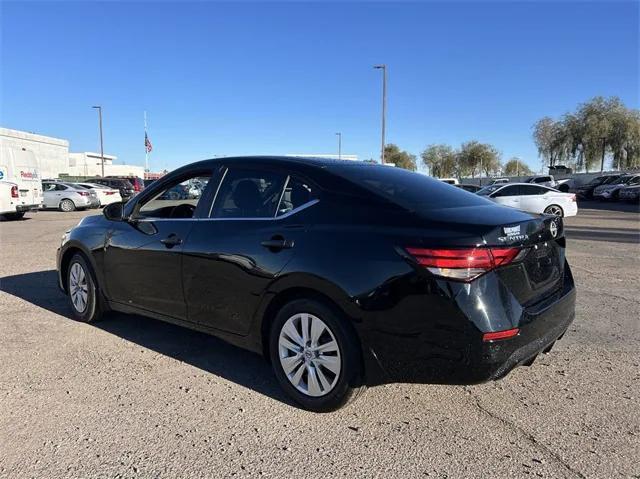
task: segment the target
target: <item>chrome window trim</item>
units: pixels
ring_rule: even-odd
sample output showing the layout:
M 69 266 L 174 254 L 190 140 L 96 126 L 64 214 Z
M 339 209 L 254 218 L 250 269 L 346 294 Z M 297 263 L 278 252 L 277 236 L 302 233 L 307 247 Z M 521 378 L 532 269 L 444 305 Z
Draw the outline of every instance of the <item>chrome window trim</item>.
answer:
M 217 186 L 216 191 L 213 198 L 207 218 L 210 218 L 212 214 L 215 203 L 218 196 L 218 194 L 223 183 L 227 173 L 229 170 L 229 168 L 225 166 L 225 169 L 221 179 L 220 180 Z
M 320 202 L 320 199 L 314 199 L 290 211 L 283 215 L 276 217 L 250 217 L 242 218 L 244 217 L 222 218 L 148 218 L 141 218 L 134 220 L 140 222 L 176 221 L 254 221 L 276 221 L 287 218 Z
M 290 175 L 287 175 L 281 194 L 274 213 L 274 218 L 277 217 L 279 209 L 281 203 L 290 179 Z

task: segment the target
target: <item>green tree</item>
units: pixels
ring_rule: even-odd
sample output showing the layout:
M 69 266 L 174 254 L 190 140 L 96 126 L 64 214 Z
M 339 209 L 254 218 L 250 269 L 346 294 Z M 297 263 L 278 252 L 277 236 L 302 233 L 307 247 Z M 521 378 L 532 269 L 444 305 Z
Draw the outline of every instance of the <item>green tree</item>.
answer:
M 412 155 L 405 151 L 399 149 L 398 145 L 390 144 L 385 145 L 385 163 L 393 163 L 397 167 L 403 168 L 408 170 L 415 171 L 417 167 L 416 163 L 416 159 L 415 155 Z
M 459 171 L 457 163 L 457 154 L 451 146 L 443 144 L 431 144 L 421 154 L 422 163 L 429 168 L 431 176 L 443 178 L 450 177 L 458 175 Z
M 507 176 L 527 176 L 532 174 L 532 172 L 526 163 L 523 162 L 515 156 L 505 163 L 503 174 Z
M 471 174 L 472 177 L 483 172 L 488 176 L 493 173 L 497 173 L 501 169 L 500 160 L 500 154 L 496 148 L 489 144 L 484 144 L 474 140 L 462 144 L 458 157 L 459 168 L 465 174 Z
M 558 121 L 548 117 L 543 118 L 534 124 L 533 135 L 539 153 L 546 165 L 554 165 L 559 161 L 575 165 L 577 170 L 585 169 L 587 172 L 600 166 L 603 154 L 612 156 L 612 166 L 622 169 L 640 165 L 640 111 L 636 109 L 629 109 L 616 97 L 596 97 L 578 106 L 575 112 L 567 113 Z

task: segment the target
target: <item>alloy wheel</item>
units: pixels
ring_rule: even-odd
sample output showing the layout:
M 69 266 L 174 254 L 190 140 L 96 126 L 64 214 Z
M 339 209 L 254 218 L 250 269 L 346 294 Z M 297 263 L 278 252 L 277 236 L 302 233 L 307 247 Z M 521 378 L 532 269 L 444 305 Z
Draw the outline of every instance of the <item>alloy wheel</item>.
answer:
M 88 302 L 88 283 L 86 274 L 82 266 L 78 263 L 74 263 L 70 268 L 69 277 L 69 293 L 71 297 L 71 301 L 74 308 L 78 313 L 82 313 L 86 310 Z
M 67 199 L 61 202 L 60 208 L 65 212 L 69 212 L 74 210 L 74 205 L 72 201 Z
M 342 362 L 339 346 L 333 333 L 325 322 L 316 316 L 308 313 L 297 313 L 288 319 L 281 329 L 278 342 L 280 364 L 290 383 L 299 391 L 308 396 L 316 397 L 324 396 L 332 390 L 338 381 L 342 367 Z
M 547 207 L 545 211 L 546 214 L 549 214 L 561 217 L 562 215 L 563 217 L 563 212 L 561 208 L 560 207 L 555 205 L 550 205 L 552 206 Z

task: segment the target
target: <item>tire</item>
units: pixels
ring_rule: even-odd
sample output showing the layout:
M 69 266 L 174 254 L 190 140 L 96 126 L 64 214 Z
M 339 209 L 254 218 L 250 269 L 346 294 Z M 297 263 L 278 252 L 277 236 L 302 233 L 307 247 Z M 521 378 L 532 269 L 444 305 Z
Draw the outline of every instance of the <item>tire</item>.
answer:
M 71 212 L 75 210 L 76 210 L 76 208 L 75 204 L 72 200 L 68 199 L 64 199 L 60 201 L 59 207 L 60 211 L 67 212 Z
M 76 320 L 89 323 L 99 320 L 103 313 L 100 300 L 98 296 L 99 292 L 96 286 L 95 276 L 91 267 L 83 255 L 76 253 L 72 258 L 68 266 L 66 274 L 66 283 L 68 296 L 73 316 Z
M 549 205 L 544 211 L 545 214 L 553 215 L 561 217 L 564 217 L 564 212 L 562 208 L 558 205 Z
M 290 302 L 281 308 L 271 326 L 269 338 L 270 359 L 277 379 L 285 393 L 304 409 L 316 412 L 328 412 L 338 409 L 356 398 L 364 388 L 362 381 L 362 364 L 359 343 L 355 333 L 347 322 L 331 308 L 319 301 L 310 299 L 299 299 Z M 302 337 L 302 325 L 305 321 L 308 328 L 306 338 Z M 325 351 L 314 350 L 314 343 L 325 347 Z M 300 347 L 303 339 L 308 339 L 304 348 Z M 285 371 L 283 364 L 288 364 L 289 376 Z M 295 332 L 290 336 L 285 331 L 292 333 L 291 327 L 295 327 Z M 332 343 L 338 346 L 335 350 L 331 347 Z

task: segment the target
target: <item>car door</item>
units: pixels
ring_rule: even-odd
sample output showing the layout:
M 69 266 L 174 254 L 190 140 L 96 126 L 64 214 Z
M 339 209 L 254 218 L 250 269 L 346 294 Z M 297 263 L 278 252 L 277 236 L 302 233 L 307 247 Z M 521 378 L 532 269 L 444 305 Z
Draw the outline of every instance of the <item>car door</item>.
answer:
M 113 301 L 183 320 L 187 319 L 182 280 L 182 255 L 183 247 L 197 219 L 208 212 L 209 191 L 206 187 L 200 197 L 175 200 L 166 199 L 165 191 L 196 176 L 207 186 L 211 177 L 210 169 L 180 175 L 176 177 L 169 176 L 137 201 L 128 220 L 115 223 L 108 235 L 105 247 L 105 274 L 108 297 Z
M 520 185 L 519 189 L 520 197 L 520 209 L 528 212 L 537 213 L 542 213 L 548 205 L 551 196 L 544 196 L 548 193 L 552 194 L 553 191 L 543 187 L 535 185 Z
M 198 221 L 185 245 L 183 269 L 185 293 L 190 320 L 211 328 L 242 335 L 248 333 L 254 313 L 265 289 L 292 258 L 295 253 L 295 247 L 306 231 L 298 213 L 316 202 L 315 194 L 317 190 L 308 180 L 262 165 L 251 165 L 243 167 L 231 166 L 226 171 L 217 192 L 209 220 Z
M 520 208 L 519 185 L 508 185 L 496 191 L 490 195 L 491 199 L 497 203 L 507 206 L 515 208 Z
M 61 201 L 65 196 L 65 191 L 69 189 L 64 185 L 57 183 L 50 183 L 46 185 L 46 190 L 43 194 L 45 207 L 48 208 L 58 208 Z

